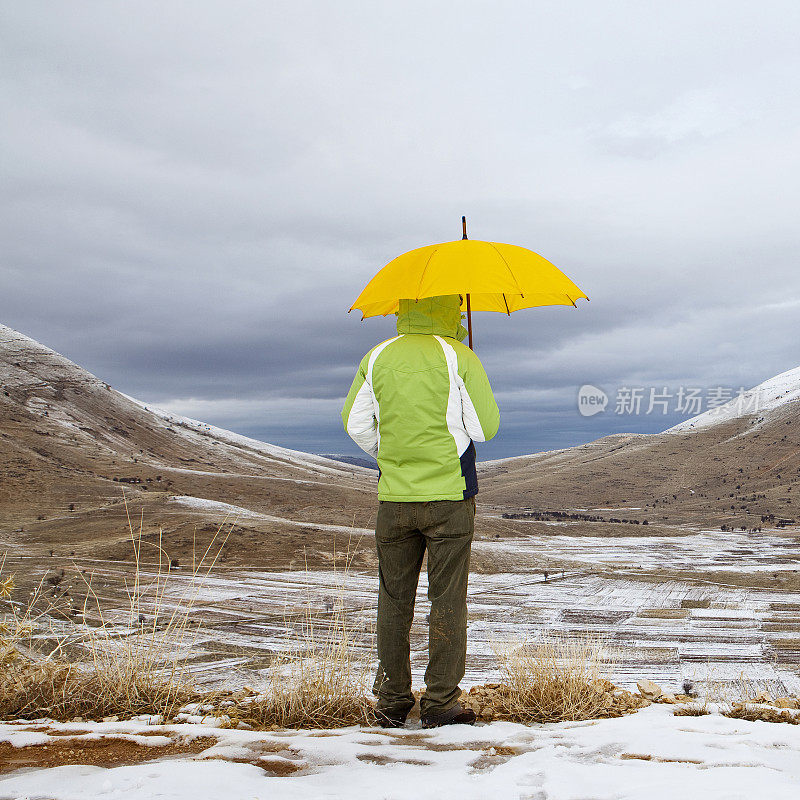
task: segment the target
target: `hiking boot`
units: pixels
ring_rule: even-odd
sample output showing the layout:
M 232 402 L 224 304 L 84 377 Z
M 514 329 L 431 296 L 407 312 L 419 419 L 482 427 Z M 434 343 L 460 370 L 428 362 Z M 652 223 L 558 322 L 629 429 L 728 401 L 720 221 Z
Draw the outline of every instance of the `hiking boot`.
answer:
M 476 721 L 476 714 L 470 709 L 466 709 L 457 702 L 453 707 L 439 714 L 422 716 L 421 720 L 423 728 L 432 728 L 447 725 L 460 724 L 473 725 Z
M 401 715 L 388 713 L 374 708 L 373 714 L 374 720 L 381 728 L 402 728 L 405 724 L 406 718 L 405 714 Z

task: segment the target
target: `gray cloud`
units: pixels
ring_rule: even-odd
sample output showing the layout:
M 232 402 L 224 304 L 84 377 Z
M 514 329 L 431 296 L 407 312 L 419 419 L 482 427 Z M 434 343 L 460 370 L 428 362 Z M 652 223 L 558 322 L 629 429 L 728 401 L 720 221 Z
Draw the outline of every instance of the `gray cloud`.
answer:
M 73 358 L 129 394 L 285 445 L 321 451 L 350 449 L 338 423 L 337 405 L 363 352 L 393 331 L 391 320 L 360 321 L 344 311 L 376 268 L 406 249 L 459 236 L 459 215 L 469 214 L 471 236 L 529 246 L 565 269 L 592 298 L 591 304 L 475 317 L 476 345 L 501 399 L 504 428 L 485 454 L 504 455 L 584 441 L 619 429 L 655 430 L 677 420 L 604 414 L 582 419 L 575 410 L 576 388 L 587 381 L 611 391 L 622 385 L 749 385 L 797 364 L 800 282 L 796 211 L 800 200 L 799 109 L 795 83 L 800 6 L 787 0 L 760 10 L 747 2 L 716 3 L 405 3 L 401 5 L 307 2 L 6 4 L 0 11 L 0 92 L 5 118 L 0 131 L 0 319 Z

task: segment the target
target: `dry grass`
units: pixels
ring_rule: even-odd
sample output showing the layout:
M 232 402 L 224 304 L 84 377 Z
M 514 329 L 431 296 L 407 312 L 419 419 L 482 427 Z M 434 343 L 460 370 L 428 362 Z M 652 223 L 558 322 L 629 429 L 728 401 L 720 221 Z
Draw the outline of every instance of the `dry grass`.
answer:
M 673 716 L 702 716 L 707 715 L 710 713 L 705 704 L 691 704 L 689 705 L 679 707 L 673 710 Z
M 0 563 L 0 602 L 4 606 L 0 626 L 0 718 L 35 718 L 44 716 L 61 720 L 83 717 L 96 719 L 112 715 L 127 717 L 143 714 L 160 714 L 167 718 L 196 694 L 182 663 L 181 654 L 190 643 L 189 618 L 202 578 L 211 570 L 226 538 L 221 526 L 194 568 L 185 592 L 165 614 L 165 591 L 170 573 L 170 561 L 160 544 L 155 545 L 157 553 L 154 575 L 145 581 L 141 558 L 143 523 L 136 528 L 128 517 L 135 564 L 133 585 L 126 587 L 129 603 L 127 621 L 109 621 L 90 579 L 85 579 L 86 595 L 83 605 L 84 620 L 92 608 L 99 625 L 74 624 L 65 629 L 54 629 L 54 617 L 67 614 L 44 594 L 41 583 L 24 605 L 13 601 L 13 576 L 3 577 Z M 57 642 L 43 651 L 41 642 Z M 86 657 L 76 661 L 75 653 L 83 653 Z
M 707 667 L 706 677 L 700 682 L 705 688 L 703 695 L 691 703 L 673 709 L 673 716 L 700 716 L 709 715 L 714 711 L 728 717 L 740 703 L 739 697 L 754 697 L 759 691 L 754 683 L 741 672 L 735 681 L 724 680 L 718 676 L 714 667 L 710 663 Z
M 786 709 L 765 708 L 759 706 L 744 703 L 740 704 L 735 704 L 731 710 L 723 712 L 723 716 L 750 721 L 759 721 L 800 725 L 800 715 Z
M 268 687 L 245 709 L 235 712 L 236 718 L 255 727 L 310 728 L 331 728 L 362 724 L 372 724 L 373 706 L 367 696 L 370 674 L 370 666 L 357 644 L 355 627 L 351 622 L 344 604 L 344 592 L 341 586 L 334 590 L 333 610 L 323 616 L 313 614 L 315 605 L 309 597 L 306 603 L 303 620 L 290 651 L 278 655 L 272 663 Z M 333 556 L 334 570 L 341 573 L 340 583 L 346 578 L 358 549 L 348 542 L 342 571 L 337 569 L 337 553 Z
M 331 728 L 371 723 L 372 706 L 366 695 L 368 677 L 365 662 L 357 656 L 344 623 L 336 621 L 326 629 L 325 639 L 320 640 L 316 632 L 308 634 L 307 642 L 297 652 L 279 656 L 273 665 L 267 690 L 247 707 L 237 710 L 234 717 L 255 727 L 264 728 L 275 726 L 283 728 Z
M 502 677 L 501 711 L 505 717 L 524 723 L 534 723 L 589 719 L 602 716 L 607 712 L 610 682 L 601 675 L 613 666 L 616 656 L 598 637 L 569 638 L 558 634 L 550 634 L 537 642 L 497 648 Z
M 243 721 L 255 727 L 298 727 L 329 728 L 370 722 L 372 706 L 367 697 L 369 665 L 358 648 L 344 603 L 344 591 L 339 591 L 331 613 L 314 615 L 318 602 L 307 600 L 303 619 L 289 651 L 275 656 L 267 688 L 242 702 L 221 701 L 224 692 L 197 692 L 181 657 L 191 646 L 194 630 L 190 625 L 192 607 L 206 577 L 214 566 L 227 537 L 221 525 L 183 583 L 184 590 L 176 600 L 170 560 L 160 540 L 153 544 L 143 538 L 143 520 L 136 527 L 128 517 L 133 556 L 132 585 L 126 585 L 128 607 L 121 613 L 119 609 L 105 609 L 89 578 L 84 579 L 86 592 L 80 617 L 96 619 L 96 625 L 69 623 L 62 629 L 53 627 L 54 618 L 70 619 L 69 609 L 59 609 L 39 587 L 24 606 L 13 601 L 14 576 L 3 576 L 3 561 L 0 568 L 0 718 L 99 719 L 106 716 L 130 717 L 145 714 L 171 718 L 185 705 L 192 701 L 231 717 L 231 725 Z M 355 552 L 349 542 L 344 559 L 344 576 L 348 573 Z M 154 546 L 154 562 L 142 553 L 142 547 Z M 40 642 L 57 642 L 44 651 Z

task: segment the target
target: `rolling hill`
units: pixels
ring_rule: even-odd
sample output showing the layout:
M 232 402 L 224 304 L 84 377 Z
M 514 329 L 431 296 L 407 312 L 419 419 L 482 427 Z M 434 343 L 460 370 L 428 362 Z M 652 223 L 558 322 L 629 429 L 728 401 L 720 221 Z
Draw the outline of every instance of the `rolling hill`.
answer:
M 161 543 L 173 558 L 189 559 L 199 540 L 213 536 L 223 522 L 233 530 L 221 562 L 277 569 L 329 563 L 334 542 L 339 551 L 371 531 L 376 511 L 374 469 L 281 448 L 164 411 L 126 396 L 54 351 L 5 326 L 0 328 L 0 531 L 5 547 L 35 555 L 50 552 L 117 559 L 130 558 L 128 511 L 134 512 L 151 544 Z M 570 513 L 578 518 L 570 533 L 616 536 L 635 530 L 612 520 L 649 523 L 635 528 L 637 535 L 678 534 L 688 527 L 772 527 L 800 517 L 800 367 L 762 383 L 742 399 L 684 422 L 661 434 L 617 434 L 577 447 L 482 463 L 477 539 L 551 532 L 555 529 L 520 521 L 519 515 Z M 480 552 L 474 561 L 477 569 L 505 569 L 509 564 Z M 358 563 L 372 564 L 372 547 L 365 547 Z
M 800 519 L 800 367 L 770 379 L 724 405 L 687 420 L 660 434 L 615 434 L 581 446 L 485 463 L 482 468 L 484 501 L 503 506 L 525 506 L 549 510 L 613 508 L 620 514 L 665 524 L 699 524 L 755 527 L 774 524 L 781 519 Z
M 316 549 L 328 550 L 331 537 L 371 523 L 374 512 L 375 472 L 361 467 L 274 446 L 154 408 L 122 394 L 58 353 L 7 327 L 0 325 L 0 527 L 4 540 L 33 552 L 52 549 L 121 557 L 131 552 L 124 499 L 142 519 L 151 539 L 162 531 L 173 552 L 187 558 L 196 531 L 209 536 L 223 520 L 236 525 L 224 558 L 273 565 L 294 565 Z

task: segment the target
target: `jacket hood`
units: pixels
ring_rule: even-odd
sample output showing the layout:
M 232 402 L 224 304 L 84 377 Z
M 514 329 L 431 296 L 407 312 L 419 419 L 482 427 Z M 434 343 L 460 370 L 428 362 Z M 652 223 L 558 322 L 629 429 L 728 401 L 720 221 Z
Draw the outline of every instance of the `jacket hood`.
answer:
M 467 336 L 467 331 L 461 324 L 460 295 L 443 295 L 416 300 L 410 299 L 400 299 L 397 317 L 397 333 L 402 334 L 432 334 L 452 338 L 461 341 Z

